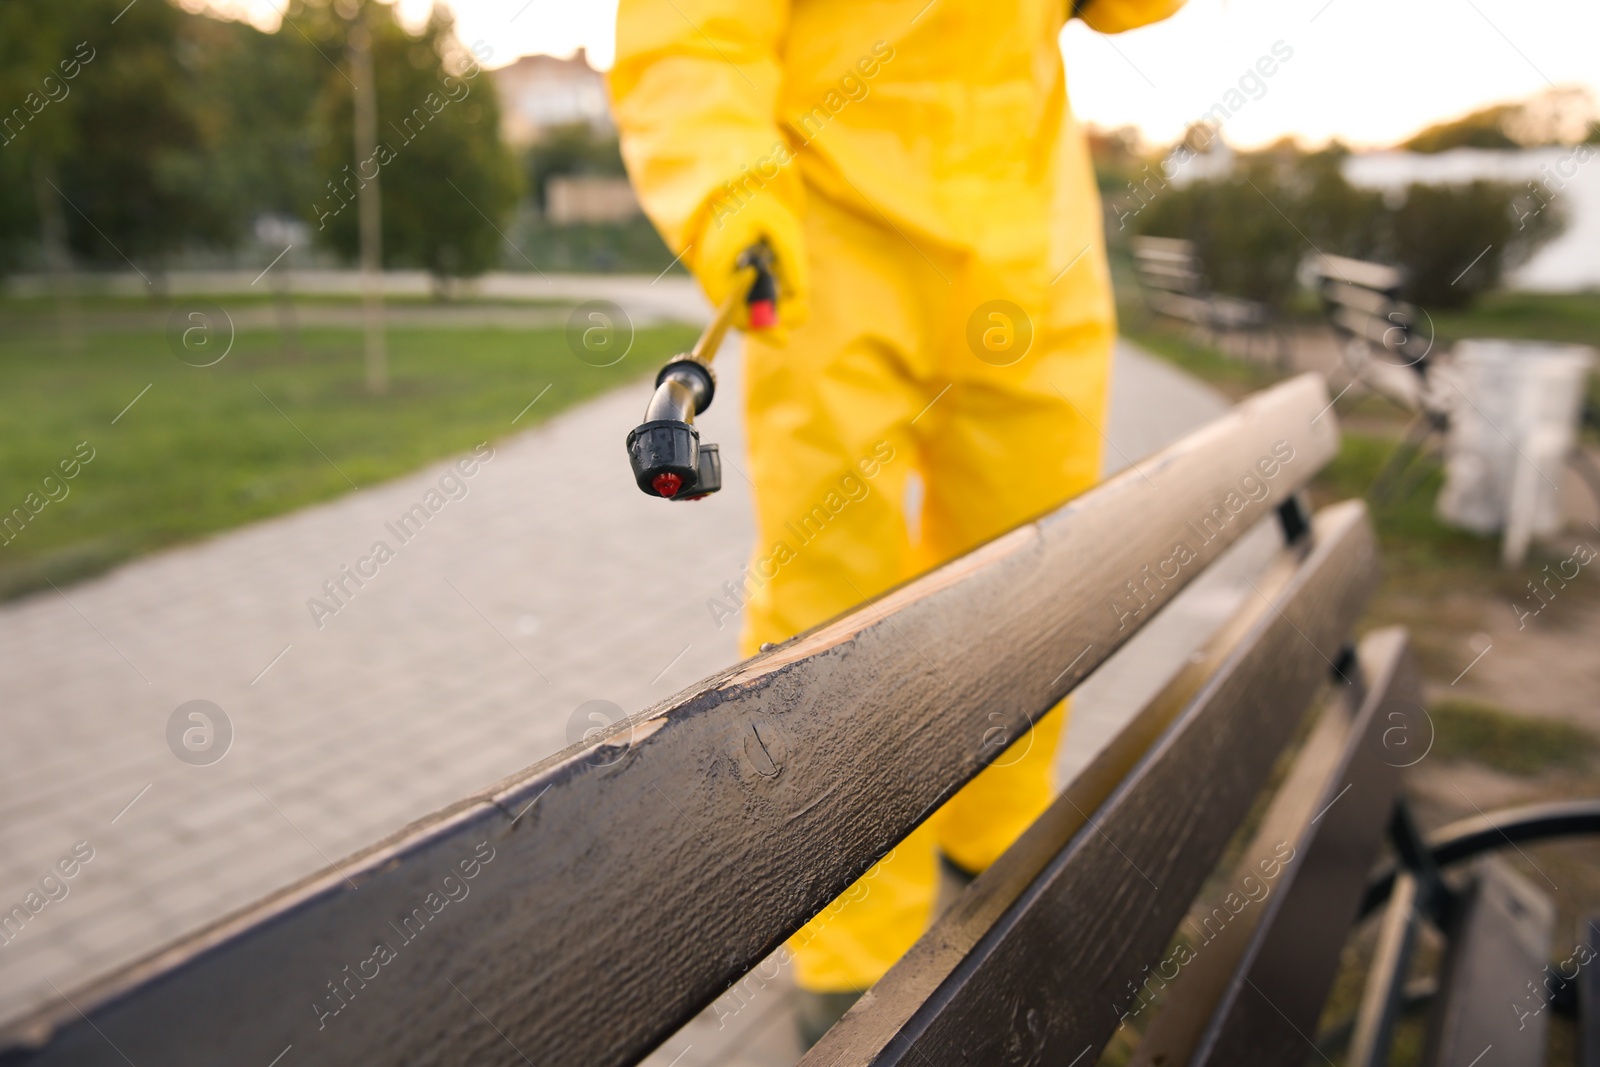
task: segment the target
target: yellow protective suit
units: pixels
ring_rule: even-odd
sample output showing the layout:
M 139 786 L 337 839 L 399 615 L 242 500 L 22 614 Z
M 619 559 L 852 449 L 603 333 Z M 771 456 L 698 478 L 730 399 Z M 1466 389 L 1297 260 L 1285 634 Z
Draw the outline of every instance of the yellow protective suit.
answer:
M 732 288 L 736 255 L 759 237 L 775 250 L 783 332 L 746 336 L 746 404 L 758 525 L 742 639 L 747 654 L 813 626 L 1056 505 L 1093 484 L 1098 474 L 1114 323 L 1099 204 L 1083 139 L 1067 107 L 1059 42 L 1069 0 L 999 5 L 971 0 L 621 0 L 611 90 L 626 163 L 648 214 L 716 302 Z M 1052 757 L 1066 711 L 1052 712 L 792 940 L 800 986 L 816 992 L 865 990 L 911 945 L 927 923 L 936 885 L 936 849 L 972 872 L 987 866 L 1050 802 Z M 1183 0 L 1087 0 L 1078 12 L 1095 30 L 1117 32 L 1170 15 Z M 920 515 L 907 522 L 907 484 L 914 471 L 923 483 Z

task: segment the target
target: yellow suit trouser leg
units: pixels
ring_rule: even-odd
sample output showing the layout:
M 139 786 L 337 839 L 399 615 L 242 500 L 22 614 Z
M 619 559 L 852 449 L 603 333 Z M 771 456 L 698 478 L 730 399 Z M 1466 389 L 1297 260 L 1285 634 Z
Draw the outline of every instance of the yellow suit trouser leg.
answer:
M 988 365 L 967 352 L 960 323 L 951 329 L 952 287 L 971 274 L 971 265 L 951 254 L 914 249 L 896 232 L 818 198 L 809 200 L 805 232 L 814 268 L 811 317 L 781 350 L 747 337 L 746 402 L 752 478 L 756 485 L 757 535 L 742 643 L 745 653 L 792 636 L 935 564 L 951 558 L 1086 489 L 1096 478 L 1109 351 L 1109 328 L 1057 332 L 1040 312 L 1035 343 L 1025 359 L 1011 368 Z M 936 888 L 938 849 L 969 871 L 985 868 L 1047 805 L 1054 794 L 1049 771 L 1066 715 L 1057 709 L 1044 716 L 973 781 L 791 940 L 800 986 L 815 991 L 860 990 L 872 984 L 909 948 L 927 924 Z M 920 542 L 912 544 L 904 511 L 907 479 L 915 469 L 925 482 Z

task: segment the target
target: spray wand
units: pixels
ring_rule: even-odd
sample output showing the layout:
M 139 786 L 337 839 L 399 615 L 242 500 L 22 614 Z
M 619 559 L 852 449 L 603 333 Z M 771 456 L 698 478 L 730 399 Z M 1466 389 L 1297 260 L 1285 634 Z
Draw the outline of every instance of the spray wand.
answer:
M 742 301 L 747 308 L 751 329 L 770 329 L 777 324 L 776 289 L 770 248 L 763 242 L 752 246 L 739 256 L 737 284 L 688 353 L 677 355 L 658 372 L 654 391 L 641 424 L 627 434 L 627 449 L 636 485 L 648 495 L 675 500 L 699 500 L 722 488 L 719 446 L 701 442 L 693 420 L 709 408 L 716 389 L 711 364 Z

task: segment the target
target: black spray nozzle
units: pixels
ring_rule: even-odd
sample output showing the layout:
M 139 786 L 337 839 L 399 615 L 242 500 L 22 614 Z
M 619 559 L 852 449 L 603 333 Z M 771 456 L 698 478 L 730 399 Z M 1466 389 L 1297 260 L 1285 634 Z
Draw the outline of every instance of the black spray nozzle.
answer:
M 648 495 L 677 500 L 699 499 L 721 489 L 720 455 L 716 444 L 701 444 L 693 420 L 708 409 L 715 394 L 715 379 L 710 365 L 734 316 L 740 298 L 736 293 L 721 305 L 691 351 L 675 358 L 660 370 L 643 422 L 627 435 L 627 448 L 636 485 Z M 749 247 L 739 256 L 737 267 L 754 271 L 753 281 L 742 299 L 747 306 L 752 327 L 760 329 L 776 325 L 777 286 L 771 269 L 772 252 L 764 240 Z
M 643 423 L 628 434 L 627 447 L 636 483 L 645 494 L 671 499 L 697 499 L 721 489 L 720 458 L 716 444 L 701 444 L 693 419 L 708 408 L 715 392 L 715 379 L 710 368 L 689 354 L 676 359 L 661 370 Z

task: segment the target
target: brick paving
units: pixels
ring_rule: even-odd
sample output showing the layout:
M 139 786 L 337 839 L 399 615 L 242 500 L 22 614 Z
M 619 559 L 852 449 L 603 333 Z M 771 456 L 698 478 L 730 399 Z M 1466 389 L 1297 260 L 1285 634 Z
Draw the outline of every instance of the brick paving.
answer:
M 510 421 L 531 397 L 507 397 L 506 434 L 443 507 L 403 542 L 389 528 L 451 473 L 453 460 L 331 502 L 134 562 L 103 577 L 0 606 L 0 682 L 7 744 L 0 746 L 0 910 L 18 904 L 81 841 L 93 854 L 0 952 L 0 1022 L 148 951 L 313 871 L 474 789 L 534 762 L 582 735 L 579 705 L 605 699 L 630 712 L 665 698 L 736 659 L 734 624 L 717 629 L 705 602 L 741 570 L 752 532 L 737 406 L 722 403 L 703 422 L 732 464 L 721 497 L 668 512 L 628 484 L 621 436 L 640 416 L 648 386 L 638 382 L 519 433 Z M 1271 544 L 1257 539 L 1194 589 L 1082 688 L 1062 770 L 1080 765 L 1239 600 L 1245 573 Z M 1119 348 L 1107 467 L 1140 457 L 1218 414 L 1226 402 L 1177 372 L 1125 346 Z M 727 1027 L 705 1015 L 656 1054 L 663 1066 L 693 1043 L 678 1066 L 793 1062 L 783 975 Z M 204 767 L 182 763 L 167 746 L 168 719 L 180 703 L 212 700 L 230 719 L 235 736 L 225 758 Z M 603 295 L 648 316 L 702 317 L 704 308 L 684 278 L 606 281 Z M 318 628 L 306 602 L 383 539 L 395 553 Z M 721 363 L 725 396 L 738 396 L 738 359 Z M 586 280 L 557 279 L 561 296 L 584 296 Z

